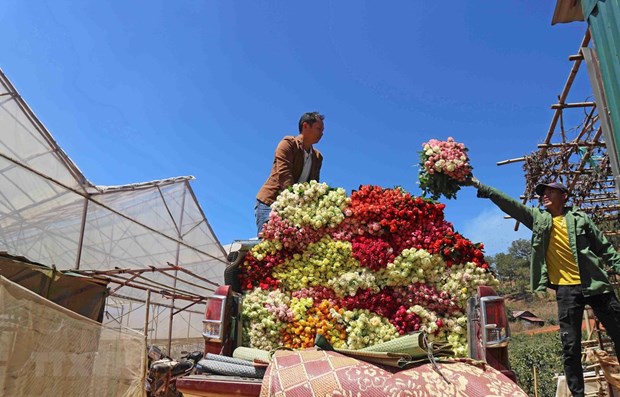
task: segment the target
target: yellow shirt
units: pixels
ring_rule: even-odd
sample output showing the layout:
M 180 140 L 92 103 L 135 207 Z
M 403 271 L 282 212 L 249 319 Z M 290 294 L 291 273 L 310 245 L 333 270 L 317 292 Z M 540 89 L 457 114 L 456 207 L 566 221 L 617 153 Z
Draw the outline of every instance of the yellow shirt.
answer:
M 578 267 L 574 257 L 569 243 L 567 230 L 564 216 L 558 216 L 553 218 L 553 224 L 550 237 L 549 245 L 546 254 L 546 260 L 547 270 L 549 278 L 549 283 L 557 285 L 575 285 L 580 284 L 580 276 Z

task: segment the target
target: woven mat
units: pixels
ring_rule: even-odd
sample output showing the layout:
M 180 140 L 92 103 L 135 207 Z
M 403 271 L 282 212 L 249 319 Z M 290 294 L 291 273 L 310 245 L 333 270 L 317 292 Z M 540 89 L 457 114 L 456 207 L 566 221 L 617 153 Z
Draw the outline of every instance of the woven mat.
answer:
M 429 355 L 429 351 L 434 358 L 450 356 L 454 355 L 450 343 L 428 344 L 424 333 L 418 332 L 411 334 L 402 336 L 389 341 L 381 343 L 358 350 L 342 349 L 334 349 L 322 335 L 316 335 L 315 346 L 326 351 L 334 351 L 353 358 L 374 364 L 404 369 L 417 365 L 423 362 L 430 362 Z
M 491 396 L 504 397 L 528 397 L 515 383 L 490 366 L 475 366 L 463 361 L 437 363 L 438 373 L 431 364 L 423 364 L 413 368 L 394 373 L 389 372 L 374 365 L 345 356 L 337 352 L 308 349 L 299 351 L 279 351 L 275 353 L 263 381 L 260 397 L 351 396 L 359 396 L 374 397 L 411 395 L 419 397 L 458 396 L 486 397 Z
M 376 344 L 360 350 L 367 351 L 397 353 L 404 353 L 409 355 L 414 358 L 419 358 L 426 357 L 429 349 L 423 332 L 416 332 L 416 333 L 404 335 L 391 340 L 390 341 Z M 453 355 L 450 344 L 446 343 L 435 343 L 430 345 L 430 350 L 435 356 L 446 355 Z

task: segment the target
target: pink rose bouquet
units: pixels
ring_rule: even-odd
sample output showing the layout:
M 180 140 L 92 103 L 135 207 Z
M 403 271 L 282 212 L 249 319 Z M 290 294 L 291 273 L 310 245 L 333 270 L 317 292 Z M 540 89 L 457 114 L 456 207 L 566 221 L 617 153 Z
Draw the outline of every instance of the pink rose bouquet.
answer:
M 429 194 L 435 200 L 439 199 L 442 195 L 449 199 L 456 198 L 456 193 L 460 188 L 460 183 L 464 182 L 471 174 L 472 169 L 467 154 L 468 149 L 461 143 L 455 142 L 453 138 L 449 137 L 446 142 L 432 139 L 422 145 L 423 149 L 420 153 L 420 163 L 419 184 L 425 196 Z

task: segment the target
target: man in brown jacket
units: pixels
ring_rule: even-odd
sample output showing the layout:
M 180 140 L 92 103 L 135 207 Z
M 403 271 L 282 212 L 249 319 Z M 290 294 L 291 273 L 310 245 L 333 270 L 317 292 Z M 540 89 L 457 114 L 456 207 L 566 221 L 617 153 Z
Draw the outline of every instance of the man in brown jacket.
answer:
M 320 171 L 323 158 L 321 153 L 313 148 L 313 144 L 318 143 L 324 132 L 324 116 L 316 111 L 301 115 L 298 126 L 300 134 L 296 137 L 292 136 L 285 136 L 277 146 L 270 175 L 257 194 L 257 200 L 255 208 L 256 224 L 259 235 L 263 226 L 268 220 L 271 209 L 270 205 L 275 201 L 280 192 L 296 183 L 305 182 L 312 180 L 319 181 Z

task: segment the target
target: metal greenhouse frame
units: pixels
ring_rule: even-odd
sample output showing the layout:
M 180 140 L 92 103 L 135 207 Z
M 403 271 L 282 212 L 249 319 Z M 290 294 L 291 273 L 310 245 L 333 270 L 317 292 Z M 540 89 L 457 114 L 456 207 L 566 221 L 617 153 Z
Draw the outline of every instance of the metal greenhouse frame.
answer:
M 185 310 L 200 313 L 205 299 L 223 280 L 224 270 L 227 264 L 225 252 L 210 226 L 190 186 L 191 176 L 166 179 L 120 186 L 99 186 L 90 182 L 61 148 L 0 69 L 0 182 L 3 187 L 0 191 L 0 250 L 63 271 L 107 279 L 110 284 L 109 296 L 144 304 L 149 296 L 150 303 L 170 309 L 168 338 L 172 338 L 173 316 Z

